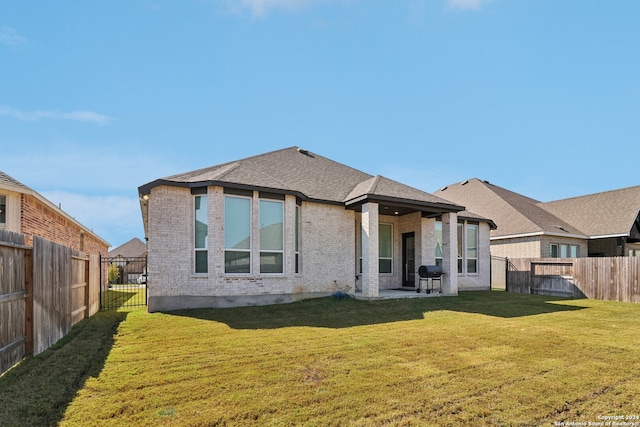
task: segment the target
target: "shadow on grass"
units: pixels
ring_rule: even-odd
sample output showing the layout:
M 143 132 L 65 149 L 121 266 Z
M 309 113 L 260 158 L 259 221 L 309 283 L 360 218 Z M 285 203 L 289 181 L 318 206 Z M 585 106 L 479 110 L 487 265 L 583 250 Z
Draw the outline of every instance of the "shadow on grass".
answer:
M 554 297 L 517 294 L 493 291 L 484 292 L 462 292 L 458 297 L 424 298 L 412 298 L 366 301 L 350 299 L 340 300 L 329 298 L 312 299 L 289 304 L 218 309 L 198 309 L 173 311 L 168 314 L 221 322 L 235 329 L 269 329 L 300 326 L 339 328 L 422 319 L 425 313 L 444 310 L 505 318 L 512 318 L 567 311 L 581 310 L 587 307 L 560 304 L 568 299 Z
M 103 368 L 106 359 L 114 343 L 114 336 L 120 323 L 126 319 L 127 312 L 100 312 L 89 319 L 84 320 L 75 325 L 69 333 L 56 344 L 39 355 L 27 358 L 0 378 L 0 425 L 5 426 L 40 426 L 57 425 L 62 418 L 67 407 L 89 377 L 97 377 Z
M 119 287 L 117 285 L 113 287 L 102 291 L 101 296 L 101 310 L 117 310 L 121 308 L 140 306 L 146 305 L 144 301 L 144 288 L 139 288 L 137 284 L 135 287 L 126 285 Z

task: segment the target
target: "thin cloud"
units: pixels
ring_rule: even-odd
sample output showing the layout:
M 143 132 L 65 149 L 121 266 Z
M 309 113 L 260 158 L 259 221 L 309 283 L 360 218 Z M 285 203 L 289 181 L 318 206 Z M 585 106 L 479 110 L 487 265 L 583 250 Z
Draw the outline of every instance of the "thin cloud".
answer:
M 23 121 L 30 121 L 35 122 L 47 119 L 60 120 L 65 120 L 90 123 L 101 125 L 108 125 L 113 119 L 112 117 L 94 112 L 83 110 L 77 110 L 69 112 L 63 112 L 55 110 L 47 110 L 23 111 L 12 107 L 0 105 L 0 116 L 4 116 L 14 118 Z
M 450 8 L 461 10 L 477 10 L 481 9 L 483 5 L 491 1 L 492 0 L 448 0 L 448 4 Z
M 15 47 L 22 44 L 26 43 L 27 39 L 22 36 L 18 34 L 16 30 L 10 27 L 2 25 L 4 26 L 0 26 L 0 44 L 5 45 L 11 47 Z

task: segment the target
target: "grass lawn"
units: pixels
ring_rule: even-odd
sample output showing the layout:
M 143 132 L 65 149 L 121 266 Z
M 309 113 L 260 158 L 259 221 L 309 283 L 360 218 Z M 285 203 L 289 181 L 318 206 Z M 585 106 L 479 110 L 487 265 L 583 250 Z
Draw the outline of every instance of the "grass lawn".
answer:
M 563 422 L 598 422 L 602 416 L 640 416 L 640 304 L 564 299 L 499 292 L 472 292 L 455 297 L 371 301 L 320 299 L 285 305 L 147 314 L 144 309 L 101 313 L 78 324 L 63 342 L 37 357 L 29 358 L 0 379 L 0 425 L 120 425 L 222 426 L 265 425 L 269 426 L 490 425 L 552 425 Z

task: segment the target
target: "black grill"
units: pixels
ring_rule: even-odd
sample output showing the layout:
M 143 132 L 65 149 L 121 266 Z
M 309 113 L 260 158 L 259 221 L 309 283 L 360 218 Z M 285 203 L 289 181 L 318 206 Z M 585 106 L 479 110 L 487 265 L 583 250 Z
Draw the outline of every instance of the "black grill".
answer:
M 416 291 L 420 294 L 422 287 L 422 282 L 426 281 L 427 286 L 424 291 L 427 293 L 435 292 L 434 284 L 434 280 L 438 282 L 438 288 L 437 292 L 441 292 L 441 277 L 443 274 L 442 267 L 435 265 L 424 265 L 419 267 L 418 271 L 419 279 L 419 285 Z

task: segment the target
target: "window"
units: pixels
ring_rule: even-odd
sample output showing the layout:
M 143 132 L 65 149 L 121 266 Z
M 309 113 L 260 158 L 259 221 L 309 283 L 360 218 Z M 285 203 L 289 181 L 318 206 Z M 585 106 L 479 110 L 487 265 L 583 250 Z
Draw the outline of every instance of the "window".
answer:
M 438 267 L 443 265 L 442 257 L 443 259 L 442 241 L 443 237 L 442 232 L 442 220 L 436 220 L 435 225 L 435 233 L 436 237 L 435 250 L 435 263 Z
M 570 248 L 570 257 L 573 258 L 577 258 L 578 256 L 578 246 L 576 245 L 571 245 Z
M 0 230 L 4 230 L 6 227 L 6 196 L 2 195 L 0 195 Z
M 208 245 L 208 226 L 207 203 L 207 196 L 195 196 L 194 199 L 195 210 L 194 221 L 195 265 L 195 273 L 208 273 L 208 253 L 207 249 Z
M 295 273 L 300 273 L 300 239 L 301 217 L 300 212 L 301 208 L 299 205 L 296 205 L 295 216 Z
M 284 236 L 283 217 L 283 209 L 284 205 L 282 201 L 260 200 L 260 273 L 283 273 Z
M 478 271 L 478 224 L 473 224 L 467 223 L 466 228 L 466 248 L 467 270 L 467 274 L 476 274 Z
M 463 274 L 463 261 L 464 247 L 463 243 L 464 239 L 464 223 L 458 223 L 457 226 L 457 270 L 459 274 Z
M 249 274 L 251 271 L 251 198 L 235 196 L 225 196 L 224 219 L 225 270 L 225 273 L 238 274 Z
M 392 274 L 393 254 L 393 235 L 392 224 L 379 224 L 379 273 L 384 274 Z M 362 227 L 360 227 L 361 232 L 358 235 L 359 257 L 359 271 L 361 274 L 363 269 L 362 250 L 362 233 L 363 235 Z
M 577 258 L 579 255 L 579 245 L 560 244 L 552 243 L 550 246 L 550 258 Z
M 379 224 L 379 273 L 383 273 L 388 274 L 392 273 L 393 253 L 392 224 Z

